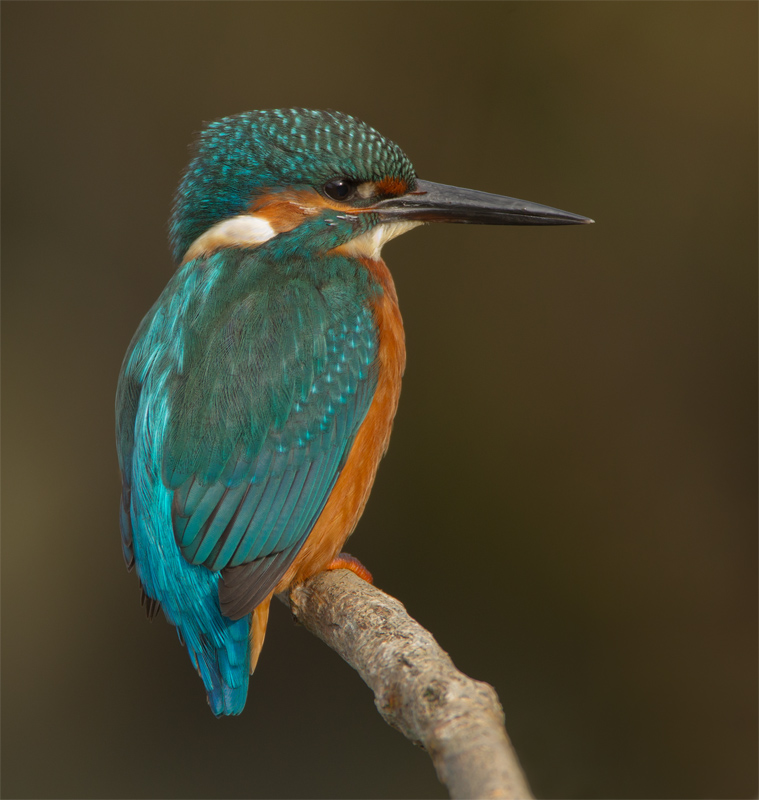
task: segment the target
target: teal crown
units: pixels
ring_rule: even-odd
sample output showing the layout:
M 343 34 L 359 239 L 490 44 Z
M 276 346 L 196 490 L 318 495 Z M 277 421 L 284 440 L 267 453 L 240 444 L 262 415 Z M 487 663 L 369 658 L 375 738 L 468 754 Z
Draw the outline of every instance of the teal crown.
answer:
M 415 174 L 412 164 L 400 148 L 371 127 L 354 117 L 339 112 L 298 109 L 278 109 L 242 113 L 211 122 L 199 135 L 194 156 L 183 177 L 176 195 L 170 226 L 170 235 L 174 258 L 178 263 L 195 239 L 218 222 L 244 212 L 258 193 L 282 186 L 320 186 L 335 178 L 346 177 L 359 181 L 378 181 L 387 176 L 398 177 L 413 186 Z

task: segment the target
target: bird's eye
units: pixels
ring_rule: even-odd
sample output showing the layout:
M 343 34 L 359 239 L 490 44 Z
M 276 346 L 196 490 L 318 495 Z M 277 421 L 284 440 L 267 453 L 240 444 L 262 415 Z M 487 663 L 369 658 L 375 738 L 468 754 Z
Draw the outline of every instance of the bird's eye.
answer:
M 323 187 L 324 193 L 331 199 L 344 202 L 350 199 L 354 194 L 356 190 L 356 183 L 348 178 L 335 179 L 327 183 Z

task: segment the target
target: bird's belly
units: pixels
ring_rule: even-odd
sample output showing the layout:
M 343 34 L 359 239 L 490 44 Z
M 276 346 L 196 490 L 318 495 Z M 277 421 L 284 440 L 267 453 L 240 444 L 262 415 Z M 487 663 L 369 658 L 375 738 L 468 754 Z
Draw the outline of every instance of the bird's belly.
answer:
M 401 379 L 405 365 L 405 348 L 403 328 L 394 290 L 384 293 L 374 309 L 380 335 L 378 355 L 379 365 L 378 383 L 371 405 L 358 432 L 340 475 L 318 519 L 298 555 L 275 588 L 275 594 L 284 591 L 292 584 L 300 582 L 324 569 L 340 551 L 357 524 L 367 502 L 381 458 L 387 449 L 401 389 Z

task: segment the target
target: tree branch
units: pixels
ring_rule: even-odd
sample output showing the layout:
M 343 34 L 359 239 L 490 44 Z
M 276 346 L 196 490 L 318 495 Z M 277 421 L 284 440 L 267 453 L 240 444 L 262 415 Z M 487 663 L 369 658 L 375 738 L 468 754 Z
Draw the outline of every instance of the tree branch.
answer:
M 356 670 L 375 694 L 375 704 L 386 721 L 413 742 L 424 747 L 432 758 L 438 777 L 454 798 L 532 798 L 531 794 L 505 730 L 503 712 L 494 689 L 486 683 L 473 680 L 458 671 L 430 633 L 409 616 L 400 602 L 359 578 L 349 570 L 340 569 L 321 573 L 293 589 L 289 598 L 291 610 L 298 622 L 328 645 Z

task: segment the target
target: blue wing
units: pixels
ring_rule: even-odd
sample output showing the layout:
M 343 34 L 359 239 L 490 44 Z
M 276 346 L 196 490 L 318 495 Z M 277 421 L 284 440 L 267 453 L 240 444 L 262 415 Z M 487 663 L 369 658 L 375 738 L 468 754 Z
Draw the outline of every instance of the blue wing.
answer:
M 191 564 L 201 564 L 213 571 L 224 570 L 220 596 L 222 613 L 235 620 L 250 612 L 269 594 L 298 552 L 326 503 L 370 404 L 376 384 L 376 334 L 371 313 L 365 308 L 356 308 L 347 321 L 326 318 L 323 328 L 317 330 L 308 345 L 314 364 L 294 366 L 290 357 L 298 349 L 293 346 L 281 352 L 281 370 L 274 388 L 250 374 L 251 384 L 222 394 L 224 404 L 237 408 L 246 402 L 252 404 L 245 430 L 255 426 L 261 404 L 273 406 L 270 399 L 283 384 L 287 387 L 282 396 L 288 412 L 269 415 L 268 430 L 260 443 L 242 435 L 229 455 L 218 445 L 219 433 L 207 436 L 195 472 L 174 489 L 172 508 L 173 529 L 182 554 Z M 208 417 L 228 419 L 228 409 L 216 407 Z M 177 481 L 173 473 L 165 479 L 170 486 Z M 308 380 L 301 379 L 305 370 Z
M 323 262 L 323 272 L 316 278 L 303 263 L 285 270 L 259 252 L 224 251 L 201 261 L 188 263 L 178 271 L 135 335 L 122 368 L 117 399 L 117 434 L 123 482 L 121 525 L 126 564 L 135 564 L 152 612 L 160 602 L 168 619 L 176 625 L 205 684 L 215 713 L 238 713 L 247 687 L 247 615 L 272 590 L 301 547 L 324 506 L 372 400 L 377 380 L 377 333 L 369 302 L 373 288 L 362 284 L 355 263 L 339 258 Z
M 122 533 L 127 564 L 133 559 L 134 514 L 133 475 L 136 469 L 159 470 L 162 485 L 171 495 L 170 528 L 186 562 L 223 575 L 219 599 L 225 616 L 239 620 L 267 596 L 297 554 L 327 500 L 370 405 L 377 381 L 377 330 L 368 302 L 372 288 L 362 283 L 354 262 L 341 258 L 323 261 L 318 281 L 307 269 L 284 271 L 260 252 L 225 251 L 184 267 L 176 275 L 136 335 L 126 359 L 119 391 L 122 409 L 119 435 L 123 476 Z M 135 421 L 150 410 L 162 420 L 148 427 L 155 446 L 144 456 L 151 464 L 137 464 L 133 456 Z M 146 586 L 148 595 L 166 601 Z

